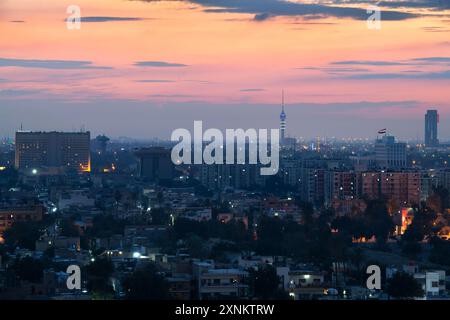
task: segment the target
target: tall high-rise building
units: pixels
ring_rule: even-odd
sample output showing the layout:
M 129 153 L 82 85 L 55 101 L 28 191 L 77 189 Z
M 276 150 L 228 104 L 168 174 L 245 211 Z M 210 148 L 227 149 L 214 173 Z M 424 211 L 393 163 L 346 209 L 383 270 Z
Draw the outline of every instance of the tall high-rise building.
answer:
M 395 137 L 393 136 L 384 135 L 383 137 L 377 139 L 375 145 L 375 159 L 378 166 L 382 168 L 402 168 L 406 167 L 406 143 L 398 142 L 395 141 Z
M 282 109 L 280 115 L 280 142 L 283 144 L 285 140 L 286 119 L 286 114 L 284 110 L 284 89 L 282 92 Z
M 107 136 L 103 135 L 98 135 L 92 142 L 91 144 L 92 150 L 93 151 L 99 154 L 104 154 L 106 153 L 107 145 L 110 140 Z
M 90 172 L 90 132 L 41 132 L 19 131 L 16 132 L 15 147 L 15 167 L 20 170 L 36 170 L 40 168 L 46 168 L 73 169 L 83 172 Z
M 325 172 L 324 181 L 325 181 L 324 194 L 325 203 L 330 205 L 333 200 L 351 200 L 357 198 L 358 194 L 358 173 L 351 171 L 341 171 L 331 170 Z
M 300 193 L 300 197 L 302 201 L 314 203 L 322 203 L 324 200 L 324 191 L 325 183 L 324 185 L 325 175 L 325 168 L 316 168 L 302 167 L 300 173 L 299 189 Z
M 427 110 L 427 112 L 425 116 L 425 145 L 428 147 L 433 147 L 438 146 L 439 142 L 438 137 L 438 129 L 439 115 L 437 111 L 438 110 Z
M 139 159 L 139 173 L 142 178 L 146 178 L 152 181 L 156 181 L 172 179 L 174 175 L 174 164 L 172 163 L 170 150 L 162 147 L 151 147 L 147 148 L 142 148 L 134 152 Z

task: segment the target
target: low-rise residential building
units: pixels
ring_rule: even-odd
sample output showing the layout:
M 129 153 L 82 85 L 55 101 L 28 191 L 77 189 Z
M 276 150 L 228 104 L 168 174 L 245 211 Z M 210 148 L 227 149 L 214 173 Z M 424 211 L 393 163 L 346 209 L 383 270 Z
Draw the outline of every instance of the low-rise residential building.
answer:
M 214 269 L 214 262 L 195 262 L 193 266 L 193 275 L 195 282 L 197 299 L 217 299 L 224 298 L 233 299 L 246 297 L 248 294 L 248 286 L 243 282 L 248 275 L 248 272 L 240 269 L 231 268 L 225 269 Z
M 193 292 L 192 283 L 192 276 L 189 274 L 177 274 L 175 273 L 166 278 L 169 288 L 169 292 L 172 298 L 179 300 L 190 300 L 192 296 L 192 290 Z
M 25 205 L 23 206 L 7 206 L 0 208 L 0 234 L 4 232 L 4 231 L 12 226 L 14 222 L 27 221 L 42 221 L 44 214 L 44 207 L 40 205 L 33 205 L 31 206 Z

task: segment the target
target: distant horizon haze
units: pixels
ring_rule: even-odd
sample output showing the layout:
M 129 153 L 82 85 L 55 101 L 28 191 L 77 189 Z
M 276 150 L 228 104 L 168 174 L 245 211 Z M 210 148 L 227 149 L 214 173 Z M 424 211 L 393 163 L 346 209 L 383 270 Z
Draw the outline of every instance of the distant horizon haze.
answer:
M 0 118 L 6 121 L 0 129 L 0 137 L 14 137 L 14 133 L 21 128 L 33 131 L 78 131 L 82 128 L 91 132 L 93 137 L 99 134 L 104 134 L 111 138 L 128 137 L 134 139 L 149 140 L 153 139 L 170 140 L 171 132 L 178 128 L 192 129 L 194 120 L 203 120 L 205 128 L 231 129 L 266 128 L 279 128 L 279 118 L 280 106 L 276 104 L 214 104 L 194 102 L 190 103 L 173 103 L 153 104 L 149 102 L 131 101 L 96 101 L 92 103 L 71 103 L 44 101 L 33 101 L 33 107 L 27 100 L 4 103 L 0 109 Z M 399 103 L 397 107 L 386 106 L 382 103 L 371 103 L 364 102 L 356 104 L 294 104 L 286 105 L 285 109 L 287 116 L 287 136 L 314 140 L 318 137 L 333 138 L 362 138 L 375 139 L 379 129 L 387 128 L 387 133 L 402 141 L 424 141 L 424 116 L 428 107 L 413 107 Z M 439 136 L 441 143 L 450 140 L 450 126 L 446 125 L 450 120 L 449 115 L 440 113 Z M 377 109 L 392 108 L 397 116 L 390 119 L 386 119 L 377 115 Z M 363 110 L 375 109 L 366 115 Z M 404 116 L 397 114 L 405 111 Z

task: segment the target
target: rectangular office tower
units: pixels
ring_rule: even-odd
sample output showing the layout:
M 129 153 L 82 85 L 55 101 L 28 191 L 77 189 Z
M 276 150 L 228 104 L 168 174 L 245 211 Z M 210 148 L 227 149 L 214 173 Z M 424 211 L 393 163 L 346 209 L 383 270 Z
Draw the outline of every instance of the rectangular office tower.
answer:
M 425 116 L 425 143 L 426 147 L 434 147 L 438 146 L 439 142 L 438 137 L 438 128 L 439 116 L 437 110 L 427 110 L 427 112 Z
M 168 180 L 173 178 L 174 172 L 174 164 L 172 163 L 170 150 L 162 147 L 150 147 L 148 148 L 142 148 L 135 151 L 135 155 L 139 158 L 139 171 L 140 177 L 149 179 L 151 181 L 155 181 Z
M 376 140 L 375 147 L 375 159 L 377 164 L 380 168 L 391 169 L 397 169 L 406 167 L 406 143 L 400 142 L 396 142 L 395 137 L 386 135 Z
M 44 171 L 52 170 L 63 171 L 69 169 L 81 172 L 90 172 L 90 132 L 38 132 L 16 131 L 15 148 L 15 165 L 17 169 L 24 171 L 30 170 L 36 172 L 35 170 L 44 169 Z

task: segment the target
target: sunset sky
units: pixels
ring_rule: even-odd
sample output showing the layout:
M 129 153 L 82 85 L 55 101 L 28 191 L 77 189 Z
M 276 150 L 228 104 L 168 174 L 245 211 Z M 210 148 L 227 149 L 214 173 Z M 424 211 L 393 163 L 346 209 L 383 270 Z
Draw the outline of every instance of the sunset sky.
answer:
M 0 0 L 0 137 L 12 136 L 22 123 L 25 130 L 77 130 L 82 126 L 96 134 L 103 133 L 112 137 L 158 138 L 169 139 L 171 131 L 179 127 L 192 128 L 194 120 L 203 120 L 206 127 L 229 128 L 277 128 L 282 88 L 285 93 L 288 135 L 299 137 L 375 137 L 377 129 L 388 128 L 389 132 L 405 140 L 423 138 L 423 116 L 427 108 L 439 109 L 440 117 L 440 140 L 450 140 L 450 0 L 422 1 L 415 0 L 378 2 L 381 9 L 381 29 L 369 29 L 367 25 L 367 8 L 377 2 L 354 0 L 285 1 L 277 0 L 203 0 L 181 1 L 99 0 Z M 81 30 L 69 30 L 66 25 L 67 9 L 72 4 L 81 8 Z

